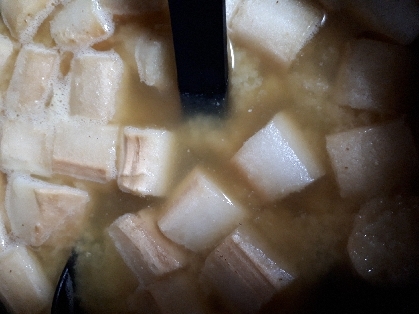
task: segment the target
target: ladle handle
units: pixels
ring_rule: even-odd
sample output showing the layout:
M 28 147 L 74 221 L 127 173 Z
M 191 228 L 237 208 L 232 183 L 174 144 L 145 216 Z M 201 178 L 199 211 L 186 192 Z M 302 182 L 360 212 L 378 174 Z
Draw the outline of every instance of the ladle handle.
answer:
M 178 85 L 182 103 L 185 113 L 190 114 L 201 113 L 220 114 L 225 111 L 228 80 L 228 69 L 225 6 L 225 0 L 169 0 L 169 5 L 176 61 Z

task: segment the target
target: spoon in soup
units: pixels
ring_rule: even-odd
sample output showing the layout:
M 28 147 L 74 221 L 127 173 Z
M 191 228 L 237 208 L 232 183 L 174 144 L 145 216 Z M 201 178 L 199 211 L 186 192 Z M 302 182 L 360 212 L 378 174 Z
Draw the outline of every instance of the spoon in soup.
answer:
M 226 32 L 225 0 L 169 0 L 169 7 L 176 62 L 178 86 L 183 111 L 186 116 L 201 114 L 223 115 L 226 111 L 227 105 L 226 101 L 228 80 L 228 66 Z M 80 301 L 76 293 L 77 288 L 76 281 L 76 268 L 77 256 L 74 249 L 63 270 L 56 287 L 51 310 L 51 314 L 76 313 L 83 313 L 80 305 Z

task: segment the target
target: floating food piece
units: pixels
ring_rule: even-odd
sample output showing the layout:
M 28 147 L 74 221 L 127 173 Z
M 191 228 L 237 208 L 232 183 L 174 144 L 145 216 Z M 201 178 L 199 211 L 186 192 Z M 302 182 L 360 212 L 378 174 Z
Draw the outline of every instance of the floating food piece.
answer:
M 118 185 L 121 190 L 140 195 L 165 196 L 174 173 L 175 145 L 174 135 L 170 131 L 154 129 L 140 129 L 132 127 L 125 127 L 123 133 L 123 139 L 119 158 L 120 162 L 118 176 Z
M 92 50 L 88 50 L 77 54 L 73 60 L 71 66 L 70 75 L 71 79 L 70 92 L 70 114 L 108 122 L 114 116 L 116 108 L 117 94 L 121 80 L 123 71 L 123 64 L 119 55 L 115 52 L 99 52 Z
M 14 49 L 13 42 L 7 36 L 1 35 L 0 36 L 0 73 L 2 73 L 3 69 L 9 58 L 12 54 Z
M 413 65 L 411 61 L 411 56 L 406 48 L 402 46 L 384 43 L 376 40 L 360 39 L 348 43 L 343 62 L 341 63 L 336 84 L 335 98 L 338 104 L 342 105 L 346 105 L 356 109 L 361 109 L 382 112 L 400 112 L 404 106 L 403 98 L 405 95 L 409 84 L 410 74 Z
M 158 309 L 160 314 L 183 313 L 192 313 L 201 314 L 208 313 L 202 299 L 202 292 L 195 278 L 183 271 L 179 271 L 149 285 L 147 289 L 150 293 Z
M 31 43 L 33 37 L 37 32 L 39 27 L 52 11 L 57 4 L 65 0 L 33 0 L 29 1 L 25 0 L 2 0 L 0 3 L 0 9 L 3 20 L 9 29 L 12 36 L 17 39 L 22 43 Z
M 417 282 L 419 275 L 418 264 L 419 266 L 419 246 L 416 229 L 419 217 L 419 198 L 399 196 L 394 198 L 382 197 L 371 200 L 363 205 L 355 219 L 353 230 L 349 238 L 347 249 L 353 266 L 360 276 L 371 283 L 393 287 Z
M 51 161 L 52 155 L 53 133 L 53 128 L 46 123 L 40 123 L 19 120 L 15 121 L 6 121 L 3 126 L 3 130 L 0 145 L 1 161 L 2 169 L 7 172 L 14 171 L 18 171 L 45 176 L 51 176 L 52 172 L 52 166 Z
M 415 0 L 388 0 L 384 1 L 380 0 L 354 0 L 349 0 L 345 6 L 353 15 L 365 24 L 372 30 L 380 34 L 382 34 L 392 39 L 401 44 L 410 44 L 419 35 L 419 3 Z
M 100 182 L 104 183 L 116 177 L 116 147 L 118 135 L 118 126 L 110 125 L 103 126 L 96 124 L 72 121 L 64 122 L 56 126 L 56 131 L 53 149 L 52 164 L 53 172 L 71 176 L 76 178 Z
M 74 0 L 65 5 L 63 9 L 58 13 L 50 23 L 51 35 L 57 44 L 63 49 L 72 50 L 90 46 L 96 43 L 104 40 L 110 37 L 114 31 L 114 24 L 110 12 L 101 7 L 97 0 Z
M 89 200 L 89 194 L 82 190 L 66 186 L 48 183 L 43 181 L 32 178 L 28 175 L 14 174 L 8 178 L 8 185 L 6 195 L 6 208 L 10 221 L 12 234 L 28 245 L 35 246 L 39 246 L 44 244 L 57 247 L 65 247 L 73 245 L 75 241 L 79 237 L 87 218 L 87 204 Z
M 245 210 L 233 202 L 209 176 L 199 168 L 195 168 L 183 181 L 174 196 L 166 204 L 166 211 L 158 222 L 161 231 L 169 238 L 175 242 L 182 245 L 191 250 L 196 252 L 208 250 L 212 247 L 238 225 L 246 218 L 246 214 Z
M 259 193 L 263 198 L 269 201 L 282 198 L 293 192 L 299 191 L 312 182 L 320 177 L 324 174 L 324 170 L 321 164 L 318 160 L 293 119 L 286 113 L 280 112 L 263 128 L 245 142 L 241 149 L 233 156 L 232 161 L 239 170 L 244 173 L 250 183 Z
M 151 210 L 140 210 L 137 215 L 131 214 L 126 214 L 120 217 L 109 227 L 108 232 L 124 261 L 137 277 L 140 283 L 141 287 L 144 287 L 163 275 L 185 266 L 187 262 L 187 257 L 186 252 L 168 239 L 158 229 L 156 221 Z
M 6 114 L 9 118 L 26 117 L 30 116 L 34 119 L 38 116 L 44 114 L 47 104 L 48 98 L 51 96 L 53 80 L 57 78 L 58 73 L 59 55 L 57 51 L 53 49 L 48 49 L 42 46 L 33 44 L 23 45 L 19 53 L 5 99 Z
M 4 303 L 8 309 L 14 313 L 38 313 L 50 307 L 53 295 L 53 289 L 52 285 L 48 280 L 37 258 L 24 246 L 14 246 L 0 253 L 0 294 Z
M 274 257 L 272 249 L 269 249 L 262 239 L 254 232 L 249 228 L 240 227 L 231 234 L 207 257 L 202 273 L 202 279 L 204 284 L 209 283 L 218 291 L 223 298 L 239 309 L 240 313 L 254 313 L 277 292 L 283 289 L 295 279 L 295 275 L 276 257 Z
M 290 65 L 304 45 L 317 33 L 324 17 L 324 13 L 320 10 L 304 1 L 296 0 L 267 1 L 261 0 L 253 0 L 243 1 L 243 0 L 236 4 L 237 8 L 232 14 L 230 24 L 230 32 L 231 36 L 239 39 L 248 45 L 264 51 L 274 57 L 277 61 L 286 66 Z
M 101 5 L 111 11 L 115 15 L 138 15 L 160 11 L 167 7 L 167 2 L 163 0 L 144 0 L 140 1 L 136 0 L 100 0 Z
M 137 63 L 138 71 L 141 81 L 147 85 L 156 87 L 159 91 L 165 91 L 176 86 L 176 72 L 174 60 L 173 45 L 166 39 L 162 37 L 159 37 L 150 33 L 146 33 L 139 37 L 138 41 L 135 48 L 135 58 Z
M 375 126 L 362 127 L 326 136 L 327 150 L 329 154 L 342 197 L 351 197 L 370 198 L 382 193 L 405 186 L 410 182 L 417 172 L 418 164 L 417 153 L 411 132 L 402 119 L 398 119 L 389 123 Z

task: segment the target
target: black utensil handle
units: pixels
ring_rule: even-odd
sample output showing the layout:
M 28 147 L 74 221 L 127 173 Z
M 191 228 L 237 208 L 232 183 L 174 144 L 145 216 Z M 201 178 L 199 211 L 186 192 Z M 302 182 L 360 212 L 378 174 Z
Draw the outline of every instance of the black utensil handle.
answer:
M 225 8 L 225 0 L 169 0 L 169 5 L 177 70 L 178 85 L 183 107 L 187 113 L 220 113 L 224 111 L 228 80 L 228 65 Z

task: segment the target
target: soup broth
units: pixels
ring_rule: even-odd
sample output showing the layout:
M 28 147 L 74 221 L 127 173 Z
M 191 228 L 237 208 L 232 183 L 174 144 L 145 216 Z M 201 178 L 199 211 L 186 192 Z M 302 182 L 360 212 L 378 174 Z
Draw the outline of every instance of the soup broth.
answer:
M 335 1 L 308 1 L 325 14 L 318 32 L 299 52 L 289 67 L 282 66 L 275 58 L 229 31 L 229 78 L 228 111 L 225 117 L 203 116 L 183 117 L 176 83 L 162 90 L 147 85 L 138 73 L 135 51 L 139 34 L 147 33 L 167 41 L 171 50 L 170 18 L 167 5 L 160 11 L 138 15 L 114 14 L 115 31 L 110 37 L 92 45 L 94 51 L 106 52 L 112 50 L 119 55 L 123 63 L 123 71 L 117 94 L 115 115 L 104 124 L 119 126 L 116 149 L 117 164 L 122 157 L 123 127 L 162 129 L 172 132 L 176 140 L 174 152 L 169 158 L 174 161 L 174 170 L 164 196 L 141 196 L 121 191 L 116 178 L 100 183 L 53 172 L 50 176 L 31 174 L 34 178 L 87 191 L 90 199 L 87 206 L 88 218 L 76 241 L 58 246 L 44 245 L 27 247 L 41 263 L 48 280 L 55 285 L 71 251 L 78 252 L 76 269 L 77 291 L 83 308 L 89 313 L 148 313 L 160 305 L 156 298 L 149 304 L 149 296 L 159 295 L 155 290 L 164 291 L 160 283 L 175 277 L 180 271 L 196 288 L 199 306 L 209 313 L 233 313 L 241 311 L 219 289 L 208 284 L 203 271 L 210 255 L 222 241 L 198 251 L 190 250 L 179 244 L 187 259 L 186 266 L 158 277 L 150 284 L 138 290 L 139 280 L 123 259 L 108 232 L 110 224 L 125 214 L 150 213 L 157 222 L 165 216 L 184 181 L 195 167 L 199 167 L 233 202 L 241 207 L 246 218 L 236 222 L 227 234 L 240 226 L 259 236 L 272 254 L 279 257 L 295 280 L 261 304 L 260 313 L 354 312 L 375 311 L 413 312 L 417 307 L 418 249 L 413 246 L 407 250 L 416 251 L 407 257 L 411 268 L 407 282 L 377 282 L 360 277 L 353 265 L 347 246 L 360 208 L 372 198 L 378 197 L 410 199 L 417 195 L 415 164 L 411 174 L 398 185 L 371 196 L 357 195 L 344 196 L 328 148 L 328 136 L 356 129 L 382 125 L 401 120 L 416 134 L 414 105 L 419 101 L 412 83 L 404 92 L 399 110 L 379 111 L 356 109 L 337 103 L 335 96 L 340 66 L 345 61 L 349 42 L 362 38 L 394 44 L 393 40 L 374 32 L 348 10 L 333 10 Z M 246 141 L 267 125 L 278 112 L 283 112 L 294 121 L 325 174 L 306 186 L 282 197 L 266 200 L 244 172 L 231 162 Z M 48 48 L 58 49 L 51 35 L 50 23 L 65 5 L 59 4 L 39 27 L 33 41 Z M 14 51 L 2 70 L 0 89 L 5 98 L 20 47 L 19 41 L 14 40 Z M 79 50 L 58 50 L 60 61 L 59 75 L 65 81 Z M 59 112 L 62 107 L 56 92 L 49 100 L 47 110 Z M 174 51 L 170 51 L 167 72 L 175 81 Z M 8 169 L 2 164 L 4 191 L 12 173 L 22 170 Z M 5 223 L 11 245 L 25 245 Z M 417 60 L 412 58 L 410 82 L 417 82 Z M 417 202 L 413 201 L 409 222 L 418 221 Z M 417 42 L 407 46 L 407 53 L 417 53 Z M 1 22 L 0 33 L 11 38 L 8 28 Z M 412 243 L 418 244 L 417 232 L 412 229 Z M 9 119 L 3 105 L 2 125 Z

